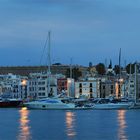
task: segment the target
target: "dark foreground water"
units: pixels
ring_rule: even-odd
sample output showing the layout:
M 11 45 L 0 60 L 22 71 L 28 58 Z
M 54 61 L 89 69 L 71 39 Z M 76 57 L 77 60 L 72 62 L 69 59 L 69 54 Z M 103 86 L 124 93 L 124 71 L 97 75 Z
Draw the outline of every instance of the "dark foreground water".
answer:
M 48 110 L 49 111 L 43 110 L 11 109 L 0 109 L 0 140 L 140 140 L 140 110 L 127 110 L 129 111 L 121 110 L 78 110 L 74 111 Z

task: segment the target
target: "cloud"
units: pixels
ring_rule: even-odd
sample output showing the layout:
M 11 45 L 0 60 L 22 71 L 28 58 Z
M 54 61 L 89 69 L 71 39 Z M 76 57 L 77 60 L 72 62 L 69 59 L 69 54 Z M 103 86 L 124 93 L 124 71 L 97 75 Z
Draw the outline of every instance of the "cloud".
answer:
M 11 0 L 2 0 L 0 3 L 0 48 L 3 52 L 7 50 L 1 48 L 13 48 L 16 53 L 20 53 L 20 49 L 25 50 L 22 48 L 28 48 L 29 52 L 24 53 L 30 58 L 32 53 L 39 57 L 38 53 L 44 44 L 47 35 L 47 31 L 50 30 L 52 31 L 52 50 L 55 57 L 61 58 L 61 60 L 69 63 L 69 57 L 74 57 L 78 63 L 84 63 L 84 64 L 93 58 L 96 62 L 102 60 L 107 57 L 111 57 L 115 59 L 117 53 L 116 52 L 121 46 L 123 50 L 128 50 L 129 54 L 125 56 L 129 59 L 131 55 L 132 51 L 132 46 L 136 47 L 132 55 L 136 54 L 138 57 L 139 43 L 140 45 L 139 36 L 140 29 L 139 27 L 140 21 L 139 17 L 140 11 L 140 2 L 137 0 L 134 2 L 131 0 L 89 0 Z M 17 55 L 22 61 L 23 55 Z M 3 54 L 0 59 L 4 58 Z M 37 59 L 34 58 L 36 62 Z

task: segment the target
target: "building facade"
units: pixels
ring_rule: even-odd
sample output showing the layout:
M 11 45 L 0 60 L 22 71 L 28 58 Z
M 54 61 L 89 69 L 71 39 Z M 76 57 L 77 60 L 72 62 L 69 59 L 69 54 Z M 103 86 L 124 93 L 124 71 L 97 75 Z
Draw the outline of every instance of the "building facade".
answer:
M 75 82 L 75 95 L 78 99 L 80 96 L 86 96 L 88 98 L 96 98 L 97 96 L 97 88 L 98 88 L 97 84 L 97 80 L 90 80 L 86 81 L 79 81 Z

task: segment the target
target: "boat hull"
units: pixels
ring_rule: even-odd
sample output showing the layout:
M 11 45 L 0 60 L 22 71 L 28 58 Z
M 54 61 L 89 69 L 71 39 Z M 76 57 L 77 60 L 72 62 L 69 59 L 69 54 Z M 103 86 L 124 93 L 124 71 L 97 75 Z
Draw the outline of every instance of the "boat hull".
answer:
M 45 104 L 39 103 L 26 103 L 24 104 L 27 108 L 32 109 L 36 109 L 51 110 L 59 110 L 74 109 L 75 107 L 75 105 L 73 104 L 47 104 L 43 103 Z
M 22 101 L 0 101 L 0 108 L 9 108 L 18 107 L 22 106 Z
M 25 106 L 29 109 L 36 109 L 51 110 L 81 110 L 92 109 L 92 107 L 90 106 L 86 106 L 78 107 L 74 104 L 76 103 L 68 103 L 62 102 L 62 100 L 58 98 L 46 98 L 48 99 L 43 99 L 30 102 L 24 103 L 24 107 Z
M 112 110 L 117 109 L 115 110 L 120 109 L 130 109 L 131 105 L 132 104 L 125 104 L 119 103 L 121 104 L 117 103 L 119 104 L 108 103 L 110 104 L 95 104 L 93 107 L 93 109 L 108 110 Z

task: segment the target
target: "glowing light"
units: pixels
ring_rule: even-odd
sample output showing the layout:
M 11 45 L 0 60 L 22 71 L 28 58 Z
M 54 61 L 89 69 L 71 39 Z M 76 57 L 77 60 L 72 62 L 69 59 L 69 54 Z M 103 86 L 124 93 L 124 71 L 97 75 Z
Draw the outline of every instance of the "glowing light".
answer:
M 27 84 L 27 80 L 23 79 L 25 80 L 22 80 L 21 84 L 23 85 L 21 86 L 26 86 Z
M 115 85 L 116 95 L 117 99 L 118 98 L 119 90 L 119 86 L 117 82 Z
M 119 79 L 119 82 L 123 83 L 124 81 L 124 79 Z
M 71 83 L 72 82 L 71 79 L 68 79 L 68 83 Z
M 22 107 L 21 110 L 27 110 L 27 107 Z

